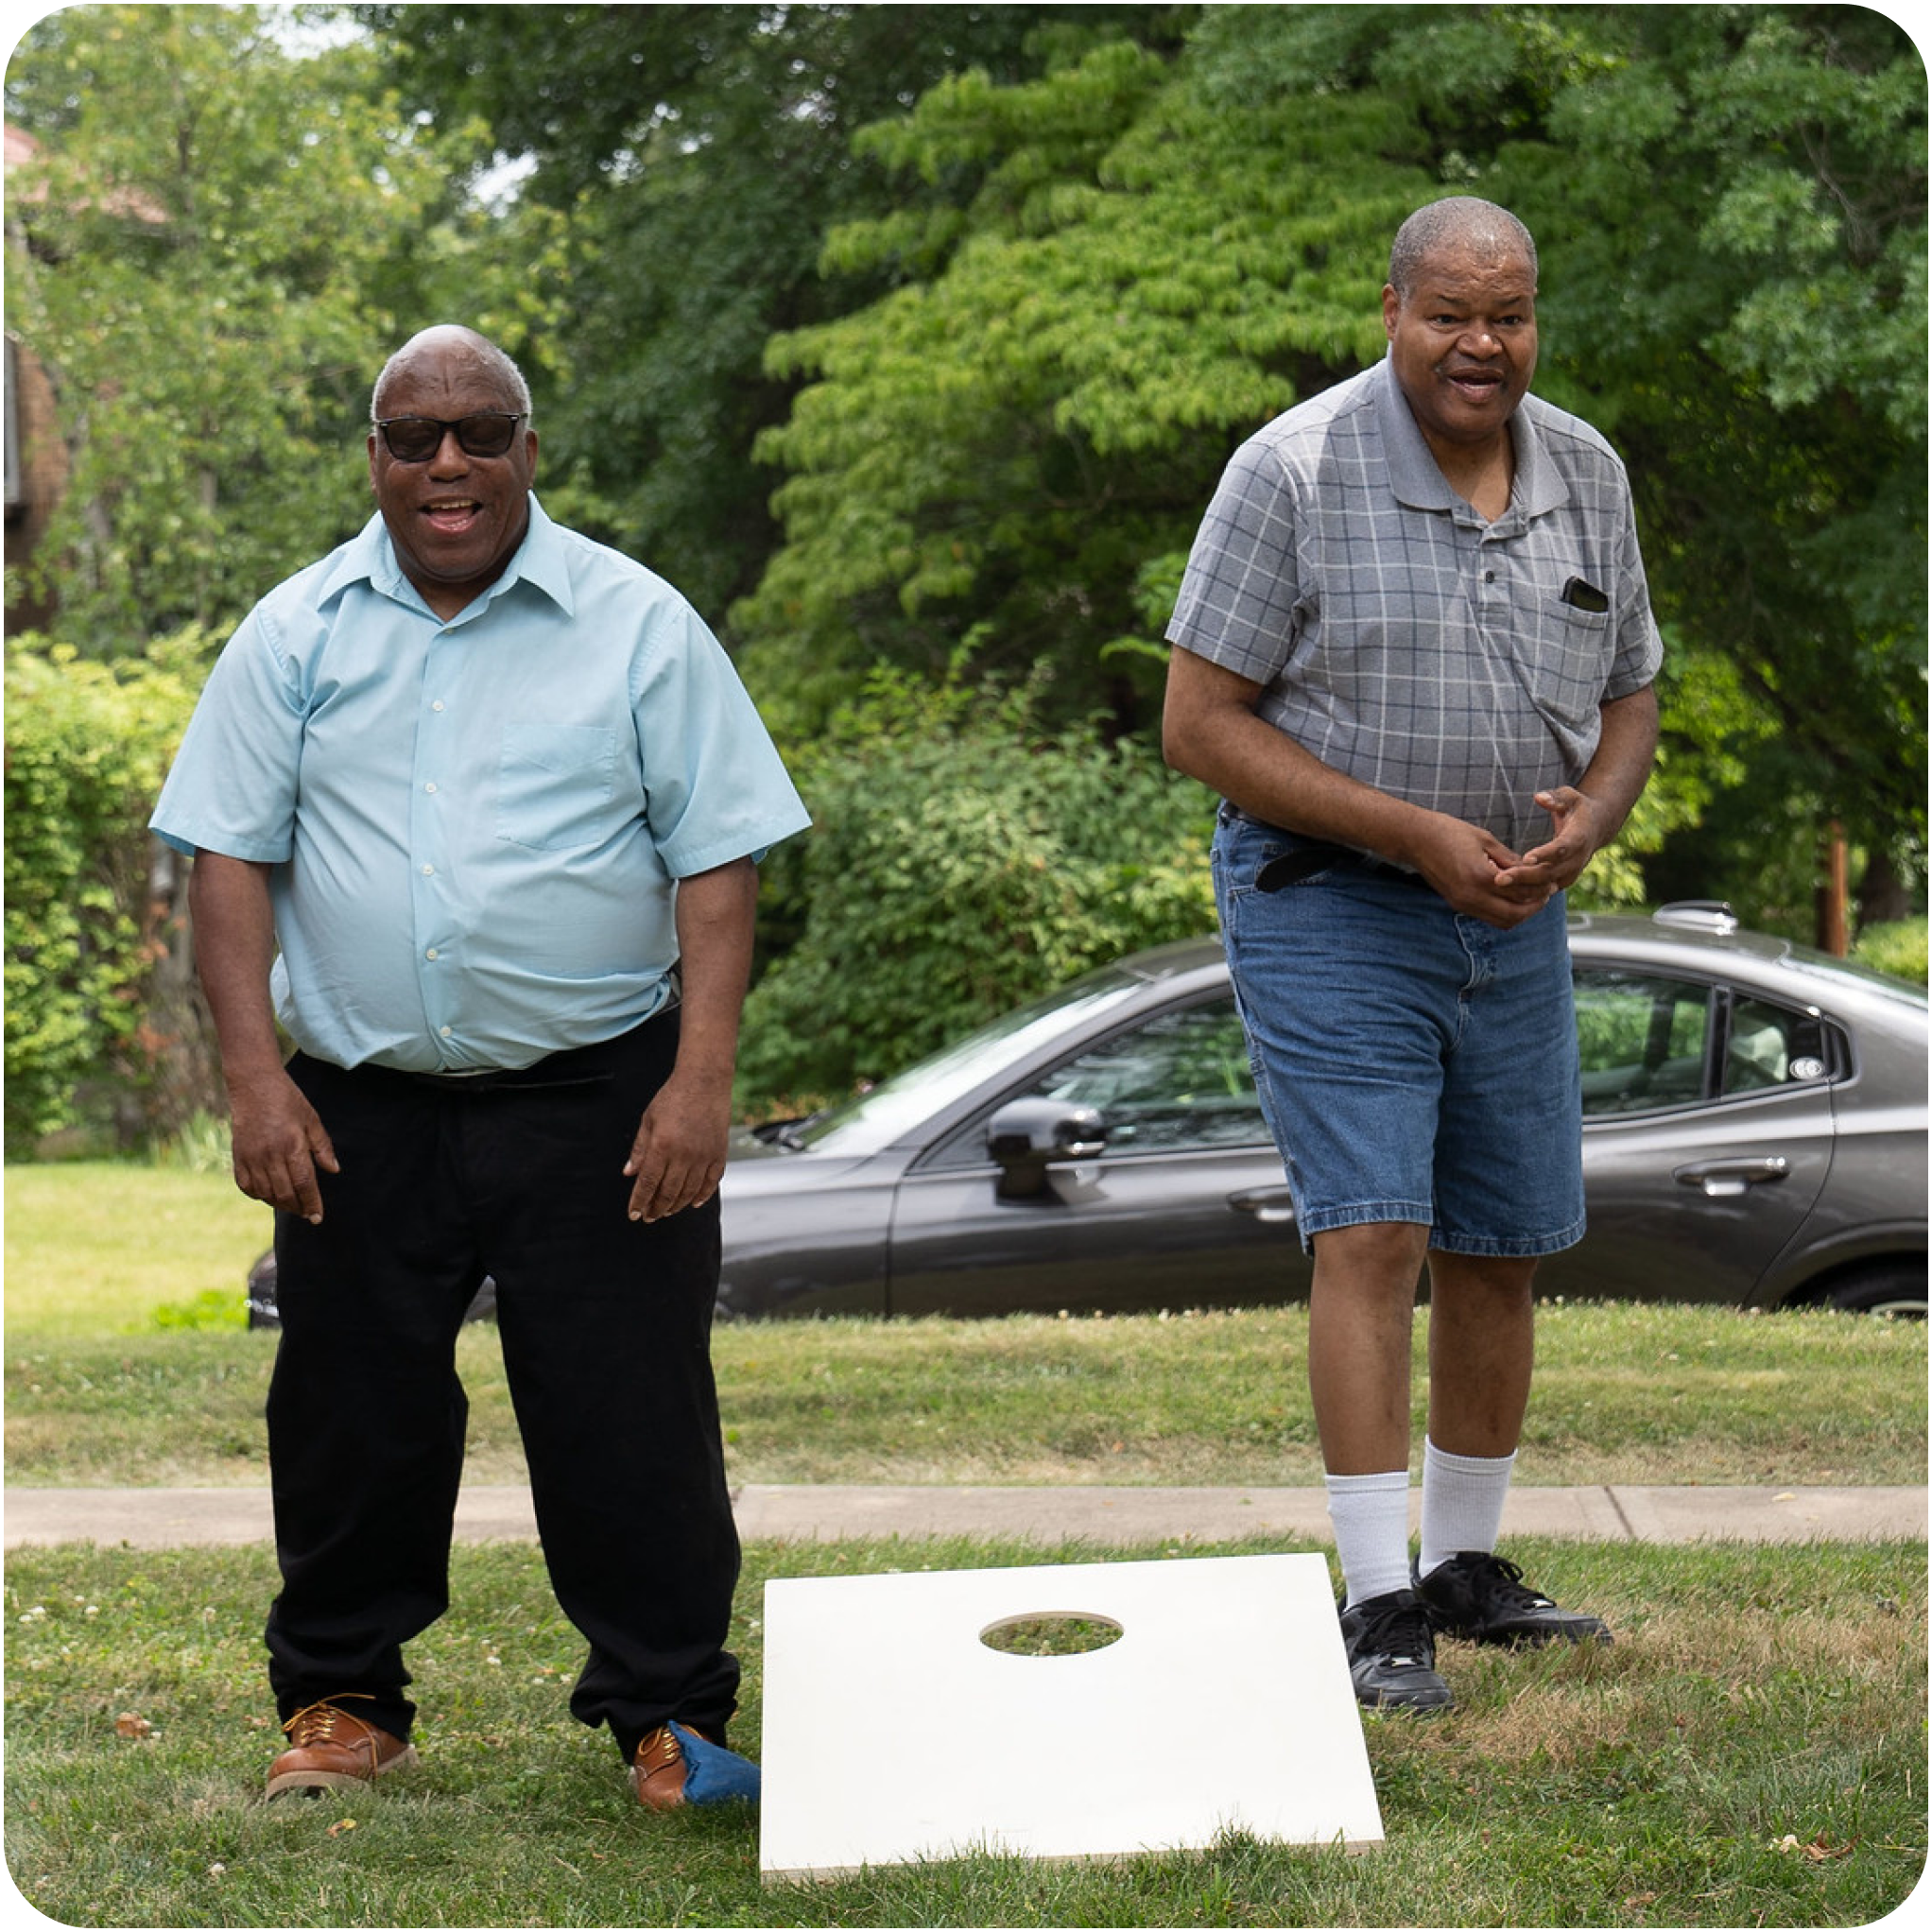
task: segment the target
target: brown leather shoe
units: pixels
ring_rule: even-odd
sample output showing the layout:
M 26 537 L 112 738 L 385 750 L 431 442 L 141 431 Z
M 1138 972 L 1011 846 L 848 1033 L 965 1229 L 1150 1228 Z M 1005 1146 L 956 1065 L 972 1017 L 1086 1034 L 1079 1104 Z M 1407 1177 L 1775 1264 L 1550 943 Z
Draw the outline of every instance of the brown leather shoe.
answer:
M 682 1747 L 669 1723 L 647 1733 L 635 1749 L 630 1777 L 639 1802 L 647 1808 L 659 1812 L 682 1806 L 688 1768 Z M 707 1735 L 687 1726 L 696 1736 Z
M 297 1712 L 283 1727 L 291 1743 L 270 1765 L 265 1793 L 269 1800 L 285 1791 L 303 1790 L 315 1793 L 325 1788 L 366 1785 L 389 1772 L 414 1766 L 419 1761 L 413 1747 L 390 1734 L 344 1711 L 336 1700 L 322 1699 Z

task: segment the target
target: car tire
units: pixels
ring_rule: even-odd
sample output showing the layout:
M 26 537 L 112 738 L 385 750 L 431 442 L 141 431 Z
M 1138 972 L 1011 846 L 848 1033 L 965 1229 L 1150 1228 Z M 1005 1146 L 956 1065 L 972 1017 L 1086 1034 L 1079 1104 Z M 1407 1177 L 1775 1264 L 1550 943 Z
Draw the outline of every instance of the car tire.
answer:
M 1860 1270 L 1843 1279 L 1829 1292 L 1825 1304 L 1846 1312 L 1887 1315 L 1897 1318 L 1924 1320 L 1927 1314 L 1927 1276 L 1923 1266 L 1915 1269 L 1904 1264 L 1890 1264 Z

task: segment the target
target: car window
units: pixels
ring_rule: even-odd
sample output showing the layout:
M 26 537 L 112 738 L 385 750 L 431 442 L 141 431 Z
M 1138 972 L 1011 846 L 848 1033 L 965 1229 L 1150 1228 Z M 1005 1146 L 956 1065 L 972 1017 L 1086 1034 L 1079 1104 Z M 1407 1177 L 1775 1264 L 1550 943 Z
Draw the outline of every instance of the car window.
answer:
M 1694 1105 L 1720 1095 L 1727 1096 L 1823 1079 L 1831 1069 L 1825 1028 L 1817 1016 L 1754 998 L 1729 998 L 1721 989 L 1663 975 L 1604 967 L 1579 968 L 1574 976 L 1585 1118 Z M 1712 1051 L 1716 1040 L 1722 1041 L 1721 1056 Z
M 812 1117 L 793 1130 L 788 1145 L 838 1155 L 869 1154 L 889 1146 L 997 1074 L 1002 1064 L 1022 1058 L 1073 1025 L 1087 1024 L 1131 998 L 1143 983 L 1133 975 L 1103 968 L 1065 988 L 1006 1014 L 940 1052 L 869 1089 L 864 1094 Z
M 1029 1095 L 1097 1109 L 1108 1126 L 1108 1153 L 1203 1148 L 1268 1142 L 1269 1135 L 1257 1100 L 1245 1039 L 1232 996 L 1164 1013 L 1100 1043 L 1058 1066 L 1027 1091 Z
M 1793 1011 L 1755 999 L 1737 999 L 1731 1011 L 1724 1065 L 1723 1091 L 1728 1095 L 1816 1080 L 1825 1077 L 1828 1058 L 1822 1025 L 1815 1015 Z
M 1582 1078 L 1583 1111 L 1586 1117 L 1690 1104 L 1704 1098 L 1706 1052 L 1714 1001 L 1711 988 L 1613 968 L 1578 970 L 1574 980 Z

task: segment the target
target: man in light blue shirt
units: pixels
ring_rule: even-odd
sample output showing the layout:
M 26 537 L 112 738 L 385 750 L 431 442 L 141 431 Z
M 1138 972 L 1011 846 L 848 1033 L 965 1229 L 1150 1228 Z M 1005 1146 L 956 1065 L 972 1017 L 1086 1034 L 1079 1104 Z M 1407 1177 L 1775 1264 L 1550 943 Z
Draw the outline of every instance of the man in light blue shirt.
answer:
M 490 1274 L 552 1582 L 592 1649 L 572 1709 L 612 1729 L 641 1800 L 653 1809 L 742 1791 L 756 1774 L 723 1745 L 738 1668 L 723 1645 L 737 1565 L 707 1346 L 738 1015 L 749 973 L 759 855 L 809 821 L 752 705 L 718 643 L 673 588 L 630 560 L 550 522 L 531 492 L 538 448 L 525 383 L 509 357 L 472 330 L 437 327 L 405 344 L 376 382 L 368 455 L 378 513 L 359 536 L 271 592 L 235 632 L 211 677 L 154 816 L 155 831 L 197 860 L 190 892 L 198 966 L 221 1043 L 239 1186 L 276 1208 L 281 1344 L 267 1407 L 283 1587 L 267 1623 L 270 1676 L 290 1745 L 270 1768 L 268 1793 L 363 1783 L 414 1762 L 402 1647 L 447 1606 L 447 1557 L 464 1433 L 454 1338 L 474 1287 Z M 277 1022 L 299 1048 L 285 1067 Z

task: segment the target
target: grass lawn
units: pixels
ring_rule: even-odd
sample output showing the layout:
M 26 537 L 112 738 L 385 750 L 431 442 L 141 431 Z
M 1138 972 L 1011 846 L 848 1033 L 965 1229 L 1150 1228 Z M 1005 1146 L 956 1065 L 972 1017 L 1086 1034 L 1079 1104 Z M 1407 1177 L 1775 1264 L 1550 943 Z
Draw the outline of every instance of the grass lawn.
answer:
M 269 1550 L 20 1549 L 6 1561 L 8 1870 L 42 1913 L 73 1925 L 1859 1925 L 1900 1906 L 1922 1874 L 1926 1838 L 1925 1544 L 1679 1547 L 1524 1540 L 1510 1550 L 1539 1582 L 1612 1620 L 1614 1648 L 1513 1655 L 1442 1646 L 1458 1708 L 1435 1721 L 1367 1720 L 1387 1843 L 1359 1856 L 1230 1838 L 1208 1851 L 1083 1867 L 973 1856 L 819 1885 L 760 1885 L 755 1818 L 738 1809 L 651 1819 L 633 1804 L 609 1743 L 569 1720 L 565 1700 L 583 1646 L 557 1611 L 534 1546 L 459 1547 L 452 1610 L 412 1648 L 423 1766 L 376 1791 L 262 1804 L 259 1781 L 277 1742 L 262 1676 L 261 1620 L 276 1582 Z M 716 1348 L 735 1481 L 1283 1483 L 1320 1479 L 1303 1379 L 1304 1310 L 1107 1320 L 779 1324 L 721 1330 Z M 267 1228 L 223 1180 L 151 1169 L 9 1169 L 6 1362 L 9 1483 L 265 1482 L 260 1416 L 273 1337 L 190 1325 L 209 1290 L 233 1293 Z M 1923 1482 L 1926 1452 L 1925 1326 L 1670 1306 L 1548 1307 L 1524 1475 L 1537 1482 Z M 767 1577 L 1260 1552 L 1276 1543 L 1112 1550 L 938 1539 L 750 1546 L 732 1636 L 748 1673 L 733 1743 L 756 1755 L 761 1729 L 761 1589 Z M 472 1480 L 522 1475 L 493 1330 L 476 1327 L 459 1344 L 472 1401 Z M 1240 1716 L 1237 1669 L 1226 1709 L 1147 1713 L 1147 1776 L 1172 1778 Z M 876 1686 L 853 1684 L 852 1722 L 869 1723 Z M 1025 1737 L 983 1737 L 961 1749 L 1024 1751 Z
M 213 1290 L 239 1299 L 250 1264 L 272 1240 L 272 1211 L 243 1197 L 227 1175 L 131 1164 L 75 1163 L 7 1165 L 5 1248 L 6 1314 L 9 1333 L 19 1321 L 48 1339 L 109 1336 L 130 1329 L 153 1331 L 161 1308 L 192 1304 Z
M 423 1767 L 373 1791 L 260 1803 L 260 1777 L 278 1742 L 259 1681 L 259 1620 L 274 1582 L 267 1550 L 143 1553 L 78 1547 L 14 1553 L 8 1565 L 8 1862 L 24 1895 L 52 1919 L 78 1925 L 1857 1925 L 1883 1917 L 1910 1894 L 1925 1857 L 1925 1555 L 1920 1546 L 1690 1547 L 1520 1544 L 1530 1573 L 1609 1615 L 1619 1634 L 1613 1649 L 1511 1654 L 1443 1645 L 1458 1708 L 1436 1720 L 1370 1719 L 1367 1730 L 1387 1843 L 1356 1855 L 1230 1839 L 1208 1851 L 1080 1867 L 981 1856 L 875 1871 L 834 1883 L 761 1887 L 755 1819 L 740 1808 L 651 1819 L 633 1804 L 607 1738 L 576 1726 L 564 1706 L 582 1645 L 555 1611 L 536 1551 L 504 1544 L 457 1551 L 453 1609 L 412 1650 Z M 766 1576 L 1091 1560 L 1097 1552 L 951 1541 L 752 1547 L 733 1637 L 748 1671 L 733 1743 L 756 1754 L 760 1724 L 760 1604 Z M 1225 1710 L 1147 1713 L 1147 1775 L 1174 1778 L 1238 1716 L 1238 1690 Z M 1024 1750 L 1024 1737 L 962 1739 L 968 1750 Z M 865 1724 L 873 1686 L 853 1684 L 852 1722 Z M 1160 1545 L 1113 1555 L 1160 1559 Z
M 721 1327 L 714 1341 L 732 1478 L 739 1482 L 1295 1484 L 1320 1480 L 1305 1380 L 1306 1309 L 1284 1308 L 1156 1319 L 774 1322 Z M 237 1294 L 248 1264 L 267 1237 L 265 1212 L 241 1199 L 224 1177 L 99 1165 L 8 1169 L 7 1480 L 40 1485 L 265 1483 L 261 1411 L 275 1342 L 267 1333 L 162 1325 L 212 1288 Z M 1926 1478 L 1927 1328 L 1811 1311 L 1773 1315 L 1684 1305 L 1573 1304 L 1542 1311 L 1538 1373 L 1519 1479 L 1536 1483 L 1919 1483 Z M 466 1331 L 458 1360 L 471 1399 L 470 1480 L 517 1482 L 525 1475 L 493 1328 Z M 1422 1411 L 1426 1319 L 1417 1321 L 1418 1421 Z

